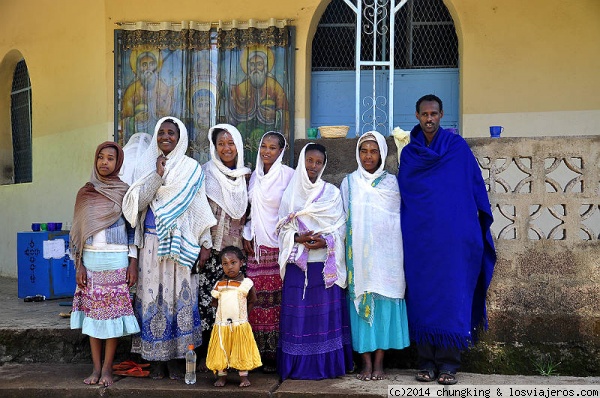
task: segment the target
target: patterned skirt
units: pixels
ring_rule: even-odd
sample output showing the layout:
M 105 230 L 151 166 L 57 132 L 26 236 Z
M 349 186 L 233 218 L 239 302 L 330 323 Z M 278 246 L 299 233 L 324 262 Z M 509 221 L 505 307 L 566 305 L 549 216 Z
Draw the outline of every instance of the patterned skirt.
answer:
M 175 264 L 172 259 L 157 259 L 158 238 L 153 230 L 147 230 L 144 237 L 144 247 L 140 249 L 139 260 L 139 270 L 137 291 L 134 309 L 141 327 L 141 333 L 132 339 L 132 352 L 141 354 L 142 358 L 151 361 L 166 361 L 177 358 L 184 358 L 188 345 L 192 344 L 196 347 L 202 343 L 201 322 L 198 307 L 198 276 L 191 274 L 191 268 Z
M 134 316 L 126 279 L 128 261 L 126 252 L 93 252 L 83 251 L 83 261 L 87 271 L 87 285 L 84 289 L 76 288 L 73 300 L 72 312 L 70 320 L 71 329 L 82 329 L 82 333 L 91 337 L 102 339 L 115 338 L 132 334 L 138 333 L 140 329 L 137 321 Z
M 307 270 L 308 283 L 305 288 L 305 273 L 294 264 L 288 264 L 283 284 L 281 312 L 280 317 L 280 334 L 277 357 L 277 369 L 282 379 L 304 379 L 317 380 L 342 376 L 353 369 L 353 362 L 348 309 L 344 290 L 336 285 L 325 289 L 322 272 L 325 265 L 321 262 L 309 262 Z
M 277 348 L 279 336 L 279 329 L 281 302 L 282 281 L 280 275 L 280 270 L 278 262 L 278 256 L 279 252 L 278 248 L 272 248 L 265 246 L 259 246 L 259 253 L 260 263 L 255 256 L 248 256 L 246 276 L 253 280 L 255 290 L 257 295 L 257 299 L 252 310 L 249 314 L 249 321 L 262 358 L 265 363 L 275 365 Z

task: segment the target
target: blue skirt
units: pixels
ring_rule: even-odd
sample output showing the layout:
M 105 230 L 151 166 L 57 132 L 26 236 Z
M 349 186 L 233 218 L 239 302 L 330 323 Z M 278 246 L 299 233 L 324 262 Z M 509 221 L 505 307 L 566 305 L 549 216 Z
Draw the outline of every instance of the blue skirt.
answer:
M 348 299 L 352 336 L 352 343 L 353 349 L 359 353 L 363 353 L 372 352 L 379 349 L 385 350 L 390 349 L 402 349 L 410 345 L 405 299 L 390 299 L 374 293 L 374 318 L 371 326 L 364 318 L 359 317 L 352 301 Z
M 280 320 L 280 336 L 277 355 L 277 368 L 282 379 L 306 379 L 315 380 L 333 378 L 344 375 L 353 369 L 352 351 L 348 310 L 344 290 L 336 285 L 325 289 L 322 272 L 324 264 L 320 262 L 312 262 L 307 265 L 308 284 L 305 289 L 305 273 L 294 264 L 288 264 L 283 284 Z

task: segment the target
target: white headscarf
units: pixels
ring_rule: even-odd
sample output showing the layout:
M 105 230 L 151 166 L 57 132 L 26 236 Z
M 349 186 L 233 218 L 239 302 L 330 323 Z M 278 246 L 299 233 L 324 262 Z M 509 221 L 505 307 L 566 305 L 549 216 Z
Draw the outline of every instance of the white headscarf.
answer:
M 364 293 L 376 293 L 389 298 L 404 298 L 405 288 L 402 239 L 400 220 L 400 196 L 396 178 L 383 169 L 388 150 L 385 138 L 376 131 L 370 131 L 360 136 L 356 148 L 357 170 L 344 179 L 341 186 L 345 208 L 351 212 L 349 222 L 352 226 L 352 246 L 351 251 L 353 266 L 355 305 L 357 309 Z M 372 174 L 365 170 L 360 161 L 360 145 L 375 138 L 379 148 L 381 159 L 381 166 Z
M 133 176 L 135 168 L 143 154 L 150 145 L 151 144 L 152 136 L 146 133 L 135 133 L 130 138 L 126 145 L 123 147 L 124 157 L 124 161 L 120 173 L 121 180 L 129 184 L 133 184 Z
M 339 189 L 333 185 L 325 182 L 321 178 L 327 162 L 326 161 L 314 184 L 309 179 L 305 164 L 305 152 L 312 143 L 308 143 L 300 153 L 296 170 L 282 198 L 279 213 L 280 220 L 277 226 L 279 233 L 279 257 L 280 273 L 283 280 L 286 266 L 294 247 L 297 251 L 295 257 L 299 258 L 305 249 L 305 245 L 294 243 L 294 234 L 300 231 L 300 222 L 305 225 L 307 229 L 323 235 L 332 235 L 334 242 L 335 266 L 337 277 L 335 284 L 345 289 L 346 284 L 346 275 L 344 241 L 345 220 L 342 201 Z
M 152 141 L 150 145 L 140 158 L 133 174 L 134 180 L 123 200 L 123 214 L 133 227 L 144 222 L 140 217 L 146 212 L 138 212 L 140 193 L 147 181 L 156 171 L 156 160 L 162 153 L 157 144 L 157 135 L 163 122 L 171 120 L 179 127 L 179 139 L 174 149 L 168 153 L 163 177 L 163 183 L 158 189 L 153 199 L 150 203 L 150 207 L 155 215 L 157 234 L 159 238 L 158 257 L 170 257 L 183 265 L 191 267 L 199 254 L 200 244 L 205 243 L 210 247 L 211 242 L 198 242 L 202 236 L 210 236 L 208 229 L 217 223 L 206 200 L 204 177 L 201 166 L 196 161 L 185 154 L 188 146 L 188 132 L 183 122 L 173 117 L 163 117 L 156 124 Z
M 251 170 L 244 166 L 244 160 L 243 156 L 244 150 L 243 141 L 240 133 L 236 127 L 228 124 L 218 124 L 209 129 L 208 136 L 210 144 L 210 150 L 211 160 L 202 166 L 206 175 L 206 193 L 208 197 L 216 203 L 233 219 L 237 220 L 242 218 L 246 212 L 248 201 L 248 196 L 245 175 L 250 174 Z M 235 169 L 231 169 L 224 165 L 216 151 L 216 148 L 213 142 L 213 134 L 216 129 L 226 131 L 232 135 L 237 151 L 237 160 Z
M 262 245 L 273 248 L 278 247 L 278 238 L 275 228 L 279 219 L 278 213 L 284 190 L 286 189 L 294 173 L 293 169 L 283 164 L 282 161 L 287 143 L 284 136 L 280 133 L 276 132 L 267 132 L 261 139 L 259 145 L 259 149 L 266 135 L 275 133 L 283 137 L 285 144 L 283 149 L 279 156 L 271 166 L 267 174 L 264 173 L 264 163 L 260 155 L 260 149 L 257 156 L 256 163 L 256 168 L 251 177 L 248 192 L 249 201 L 251 205 L 251 214 L 250 219 L 245 227 L 244 236 L 247 240 L 254 239 L 255 253 L 258 261 L 260 262 L 258 246 Z

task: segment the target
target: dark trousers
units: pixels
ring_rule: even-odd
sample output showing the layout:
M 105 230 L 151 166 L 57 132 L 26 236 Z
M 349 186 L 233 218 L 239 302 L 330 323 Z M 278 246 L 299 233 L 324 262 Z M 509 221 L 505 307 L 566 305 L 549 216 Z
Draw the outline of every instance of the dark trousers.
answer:
M 461 356 L 460 348 L 452 347 L 442 347 L 429 344 L 417 344 L 418 364 L 420 370 L 434 370 L 438 372 L 447 372 L 456 373 L 460 366 Z

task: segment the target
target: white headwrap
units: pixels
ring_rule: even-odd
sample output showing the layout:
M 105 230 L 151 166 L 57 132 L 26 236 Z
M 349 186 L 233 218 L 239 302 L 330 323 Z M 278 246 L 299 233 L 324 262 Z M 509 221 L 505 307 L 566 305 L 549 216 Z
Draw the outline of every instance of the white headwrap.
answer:
M 124 157 L 124 161 L 120 173 L 121 180 L 131 185 L 134 181 L 133 176 L 135 168 L 144 153 L 151 143 L 152 137 L 150 134 L 144 133 L 135 133 L 130 138 L 126 145 L 123 147 Z
M 329 235 L 333 238 L 334 246 L 332 250 L 335 256 L 336 284 L 342 288 L 346 287 L 346 275 L 344 241 L 345 221 L 342 201 L 339 189 L 333 185 L 325 182 L 321 178 L 326 165 L 326 161 L 314 184 L 310 181 L 305 164 L 305 152 L 310 143 L 304 147 L 300 153 L 296 170 L 283 196 L 279 212 L 280 221 L 277 226 L 279 233 L 279 257 L 280 273 L 283 280 L 286 266 L 295 247 L 297 251 L 294 258 L 298 259 L 306 249 L 303 244 L 295 244 L 294 235 L 301 230 L 301 223 L 308 229 L 323 235 Z
M 405 286 L 402 239 L 400 220 L 400 194 L 395 176 L 388 173 L 383 169 L 388 150 L 385 138 L 375 130 L 364 134 L 359 138 L 356 149 L 358 169 L 346 177 L 341 184 L 342 194 L 346 211 L 350 210 L 350 217 L 352 246 L 349 252 L 352 257 L 355 305 L 357 309 L 364 293 L 376 293 L 389 298 L 404 298 Z M 381 166 L 372 174 L 364 169 L 360 160 L 360 146 L 373 137 L 377 140 L 381 158 Z
M 271 166 L 267 174 L 264 173 L 264 164 L 259 151 L 256 161 L 256 168 L 251 177 L 248 192 L 249 201 L 251 205 L 251 216 L 245 227 L 244 234 L 245 239 L 249 240 L 254 239 L 255 253 L 258 261 L 260 262 L 258 246 L 262 245 L 273 248 L 278 248 L 278 236 L 275 230 L 279 218 L 278 213 L 284 190 L 286 189 L 294 173 L 293 169 L 283 164 L 282 161 L 285 150 L 285 144 L 282 152 Z M 261 139 L 259 146 L 260 147 L 266 135 L 275 132 L 267 132 Z
M 244 160 L 243 156 L 244 150 L 243 141 L 240 133 L 236 127 L 228 124 L 218 124 L 209 129 L 208 136 L 210 144 L 210 150 L 211 160 L 202 166 L 206 175 L 206 193 L 208 197 L 216 203 L 233 219 L 237 220 L 242 218 L 246 211 L 248 203 L 248 196 L 245 175 L 250 174 L 251 170 L 244 166 Z M 232 135 L 237 151 L 237 160 L 235 169 L 231 169 L 224 165 L 216 151 L 216 148 L 213 142 L 213 132 L 217 129 L 224 130 Z
M 133 227 L 144 222 L 141 218 L 142 212 L 138 212 L 138 205 L 141 191 L 146 182 L 156 171 L 156 160 L 162 153 L 157 144 L 157 135 L 162 123 L 167 120 L 173 120 L 179 128 L 179 139 L 175 147 L 167 156 L 163 180 L 163 184 L 157 191 L 154 198 L 150 203 L 150 207 L 155 215 L 157 234 L 159 238 L 159 246 L 158 257 L 170 257 L 183 265 L 191 267 L 199 254 L 201 244 L 205 242 L 198 242 L 202 236 L 207 236 L 209 228 L 217 223 L 208 204 L 205 193 L 204 174 L 201 167 L 196 161 L 185 154 L 188 146 L 188 135 L 186 127 L 179 119 L 172 117 L 163 117 L 157 122 L 151 144 L 142 155 L 137 164 L 133 174 L 134 180 L 123 200 L 123 214 Z

